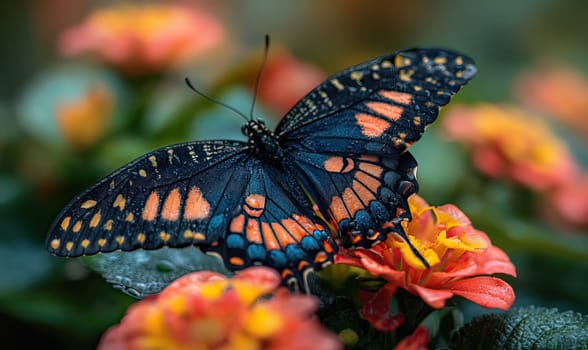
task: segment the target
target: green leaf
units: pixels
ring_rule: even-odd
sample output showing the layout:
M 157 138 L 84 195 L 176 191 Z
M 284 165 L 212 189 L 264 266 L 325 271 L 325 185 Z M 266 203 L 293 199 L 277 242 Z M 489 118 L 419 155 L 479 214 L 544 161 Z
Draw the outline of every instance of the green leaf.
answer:
M 194 246 L 181 249 L 176 248 L 172 249 L 166 248 L 151 251 L 139 250 L 131 252 L 114 252 L 106 254 L 96 255 L 82 258 L 85 263 L 92 269 L 100 273 L 107 282 L 111 283 L 114 287 L 135 298 L 140 298 L 159 292 L 177 278 L 191 272 L 204 270 L 220 272 L 226 275 L 232 274 L 226 268 L 221 260 L 217 257 L 205 254 L 199 249 Z
M 477 318 L 463 327 L 453 336 L 454 349 L 586 349 L 588 345 L 588 317 L 571 311 L 560 312 L 556 309 L 551 309 L 531 306 L 529 307 L 512 309 L 509 313 L 485 315 Z

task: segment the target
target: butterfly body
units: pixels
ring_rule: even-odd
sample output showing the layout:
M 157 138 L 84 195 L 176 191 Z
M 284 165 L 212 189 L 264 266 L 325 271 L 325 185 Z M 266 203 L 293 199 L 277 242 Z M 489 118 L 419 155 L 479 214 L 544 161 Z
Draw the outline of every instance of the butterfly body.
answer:
M 449 102 L 450 97 L 476 73 L 471 59 L 451 51 L 435 49 L 414 49 L 392 53 L 350 68 L 330 77 L 297 103 L 272 132 L 259 120 L 250 120 L 242 129 L 249 141 L 198 141 L 164 147 L 147 154 L 117 170 L 75 198 L 60 214 L 49 231 L 47 245 L 49 251 L 60 256 L 77 256 L 117 250 L 153 249 L 194 245 L 221 256 L 229 269 L 234 270 L 257 264 L 270 266 L 281 272 L 285 281 L 304 282 L 306 272 L 324 267 L 333 261 L 339 243 L 345 246 L 371 246 L 393 233 L 407 241 L 400 222 L 411 219 L 406 198 L 419 189 L 415 174 L 417 163 L 406 149 L 420 138 L 426 126 L 436 119 L 439 108 Z

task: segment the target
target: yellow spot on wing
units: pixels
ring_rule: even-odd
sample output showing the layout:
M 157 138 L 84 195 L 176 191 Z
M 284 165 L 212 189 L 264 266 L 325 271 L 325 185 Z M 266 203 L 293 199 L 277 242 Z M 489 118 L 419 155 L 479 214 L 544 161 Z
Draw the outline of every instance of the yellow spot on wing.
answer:
M 116 242 L 120 245 L 119 246 L 123 244 L 125 240 L 125 237 L 123 236 L 118 236 L 115 238 Z
M 150 160 L 151 164 L 154 168 L 157 168 L 157 160 L 155 156 L 153 155 L 148 158 Z
M 112 229 L 113 224 L 113 220 L 111 219 L 110 219 L 104 224 L 104 228 L 109 231 Z
M 76 233 L 80 231 L 82 227 L 83 222 L 80 220 L 78 221 L 77 221 L 74 225 L 72 229 L 73 232 Z
M 336 89 L 340 91 L 344 90 L 344 85 L 337 79 L 332 79 L 331 82 Z
M 98 245 L 101 247 L 103 247 L 106 243 L 107 242 L 106 239 L 102 238 L 101 237 L 98 241 Z
M 138 172 L 138 174 L 142 177 L 146 177 L 147 175 L 146 171 L 144 169 L 140 169 Z
M 66 243 L 66 249 L 68 252 L 72 250 L 73 246 L 73 242 L 71 241 L 70 241 Z
M 399 68 L 410 65 L 411 64 L 411 60 L 410 59 L 399 54 L 395 56 L 394 61 L 394 65 Z
M 62 221 L 60 226 L 63 231 L 65 231 L 67 230 L 69 226 L 71 221 L 71 217 L 70 216 L 66 216 Z
M 143 245 L 146 240 L 146 235 L 143 233 L 139 233 L 137 236 L 137 241 Z
M 94 207 L 97 203 L 95 200 L 87 200 L 81 204 L 81 208 L 86 209 Z
M 131 212 L 129 212 L 126 217 L 125 220 L 128 222 L 132 222 L 134 219 L 134 214 Z
M 445 64 L 447 61 L 448 60 L 444 57 L 439 56 L 439 57 L 434 58 L 433 62 L 436 64 L 441 65 Z
M 400 79 L 404 81 L 411 81 L 412 78 L 411 78 L 414 73 L 414 70 L 400 70 L 399 75 Z
M 80 245 L 85 249 L 89 246 L 90 242 L 88 239 L 84 239 L 81 243 Z
M 118 194 L 113 204 L 113 207 L 118 207 L 121 211 L 124 210 L 126 204 L 126 200 L 123 196 L 122 194 Z
M 99 211 L 95 213 L 90 222 L 89 226 L 90 228 L 94 228 L 97 227 L 101 219 L 101 212 L 99 209 Z
M 53 239 L 50 244 L 51 248 L 55 250 L 59 248 L 60 244 L 60 239 Z
M 161 231 L 159 237 L 160 235 L 160 237 L 163 241 L 167 243 L 170 239 L 171 237 L 172 236 L 164 231 Z

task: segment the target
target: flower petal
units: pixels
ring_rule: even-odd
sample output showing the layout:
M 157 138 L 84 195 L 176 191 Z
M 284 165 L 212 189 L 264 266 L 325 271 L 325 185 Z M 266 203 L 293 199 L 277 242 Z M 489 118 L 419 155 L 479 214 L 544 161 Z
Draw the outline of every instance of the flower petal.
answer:
M 515 298 L 514 291 L 510 285 L 502 280 L 494 277 L 482 276 L 463 280 L 459 280 L 451 283 L 448 283 L 446 287 L 456 295 L 461 296 L 482 306 L 488 308 L 498 308 L 502 310 L 508 310 L 514 302 Z

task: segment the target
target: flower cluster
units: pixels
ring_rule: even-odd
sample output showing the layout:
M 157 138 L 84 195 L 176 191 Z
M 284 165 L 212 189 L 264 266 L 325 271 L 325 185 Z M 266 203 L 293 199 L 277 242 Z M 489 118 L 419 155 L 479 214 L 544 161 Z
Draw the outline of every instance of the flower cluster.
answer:
M 263 267 L 250 267 L 231 279 L 217 273 L 209 272 L 195 272 L 177 279 L 159 294 L 145 299 L 132 306 L 120 323 L 107 331 L 101 340 L 99 349 L 219 349 L 318 349 L 341 349 L 341 343 L 335 335 L 325 330 L 313 316 L 314 311 L 318 308 L 318 300 L 311 296 L 290 294 L 280 287 L 281 279 L 278 273 L 271 269 Z M 265 298 L 269 293 L 272 298 Z

